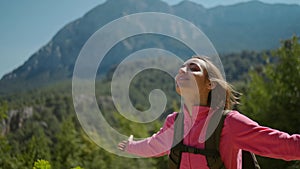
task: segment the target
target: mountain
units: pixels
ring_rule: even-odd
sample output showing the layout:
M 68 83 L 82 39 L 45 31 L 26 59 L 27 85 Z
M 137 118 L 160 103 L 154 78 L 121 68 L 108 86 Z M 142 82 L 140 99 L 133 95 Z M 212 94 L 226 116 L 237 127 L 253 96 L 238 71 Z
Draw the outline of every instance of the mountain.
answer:
M 71 79 L 75 62 L 82 47 L 91 35 L 106 24 L 125 15 L 141 12 L 160 12 L 173 14 L 192 22 L 204 32 L 212 42 L 220 54 L 226 54 L 248 50 L 259 51 L 277 48 L 280 40 L 289 38 L 294 34 L 300 34 L 300 5 L 267 4 L 257 1 L 253 1 L 227 6 L 220 6 L 208 9 L 198 4 L 188 1 L 183 1 L 175 6 L 170 6 L 166 3 L 159 0 L 107 0 L 106 2 L 94 8 L 82 17 L 66 25 L 51 39 L 49 43 L 42 47 L 35 53 L 22 65 L 2 78 L 0 82 L 0 95 L 12 91 L 18 91 L 53 83 L 59 81 Z M 107 55 L 101 64 L 101 68 L 106 72 L 108 71 L 128 55 L 139 50 L 153 47 L 162 48 L 184 58 L 188 57 L 193 54 L 192 50 L 173 39 L 150 34 L 148 35 L 131 37 L 117 44 Z M 172 30 L 172 25 L 170 25 L 170 30 Z
M 225 52 L 236 51 L 243 49 L 259 51 L 266 49 L 271 49 L 279 47 L 279 41 L 290 37 L 294 34 L 299 34 L 300 23 L 298 21 L 300 18 L 300 9 L 298 5 L 285 5 L 279 4 L 271 5 L 262 3 L 258 1 L 251 1 L 247 3 L 242 3 L 226 7 L 219 7 L 211 9 L 212 19 L 211 24 L 215 26 L 208 27 L 210 31 L 207 31 L 207 34 L 214 43 L 216 47 Z M 226 50 L 226 48 L 231 50 Z

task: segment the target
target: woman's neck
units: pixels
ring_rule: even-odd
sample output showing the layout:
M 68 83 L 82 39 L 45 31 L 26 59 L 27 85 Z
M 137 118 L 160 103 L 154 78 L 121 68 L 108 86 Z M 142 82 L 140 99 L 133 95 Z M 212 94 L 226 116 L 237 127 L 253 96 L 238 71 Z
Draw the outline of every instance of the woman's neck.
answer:
M 188 110 L 189 115 L 192 116 L 193 112 L 193 107 L 196 106 L 207 106 L 207 104 L 196 103 L 192 102 L 186 102 L 185 100 L 185 105 L 187 110 Z
M 192 115 L 192 111 L 194 106 L 207 106 L 208 100 L 207 101 L 208 94 L 204 94 L 200 95 L 200 94 L 193 93 L 189 92 L 191 93 L 186 93 L 186 95 L 182 95 L 182 97 L 186 106 L 187 109 L 190 115 L 191 117 Z

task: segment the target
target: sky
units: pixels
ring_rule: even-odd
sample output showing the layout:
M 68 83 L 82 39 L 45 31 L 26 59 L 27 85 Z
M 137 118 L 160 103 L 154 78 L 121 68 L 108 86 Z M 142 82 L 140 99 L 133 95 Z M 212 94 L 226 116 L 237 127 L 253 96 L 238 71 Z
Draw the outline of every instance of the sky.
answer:
M 0 3 L 0 79 L 6 74 L 21 66 L 29 57 L 49 42 L 56 33 L 65 25 L 83 16 L 87 12 L 96 6 L 105 2 L 105 0 L 64 0 L 60 1 L 56 0 L 1 0 Z M 248 0 L 189 0 L 203 5 L 204 7 L 209 8 L 219 5 L 229 5 L 241 2 L 250 1 Z M 300 0 L 261 0 L 262 2 L 271 3 L 300 4 Z M 163 0 L 171 5 L 176 4 L 183 0 Z

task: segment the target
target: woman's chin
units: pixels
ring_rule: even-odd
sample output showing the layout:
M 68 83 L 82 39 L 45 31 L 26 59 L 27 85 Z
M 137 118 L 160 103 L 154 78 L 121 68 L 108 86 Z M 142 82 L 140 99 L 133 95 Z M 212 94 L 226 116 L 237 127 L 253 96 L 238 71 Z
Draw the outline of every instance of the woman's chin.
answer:
M 180 87 L 176 86 L 176 90 L 177 94 L 181 95 L 181 92 Z

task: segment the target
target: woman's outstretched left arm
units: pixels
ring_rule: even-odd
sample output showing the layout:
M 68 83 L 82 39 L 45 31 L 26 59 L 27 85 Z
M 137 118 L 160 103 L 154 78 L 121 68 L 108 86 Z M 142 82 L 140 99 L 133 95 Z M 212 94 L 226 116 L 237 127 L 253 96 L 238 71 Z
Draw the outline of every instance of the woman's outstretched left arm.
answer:
M 286 160 L 300 160 L 300 134 L 295 134 L 291 135 L 287 133 L 277 130 L 262 126 L 261 126 L 252 120 L 245 116 L 237 112 L 232 112 L 226 119 L 225 124 L 230 128 L 230 132 L 233 144 L 234 144 L 240 149 L 247 150 L 259 155 L 272 158 L 276 158 Z

